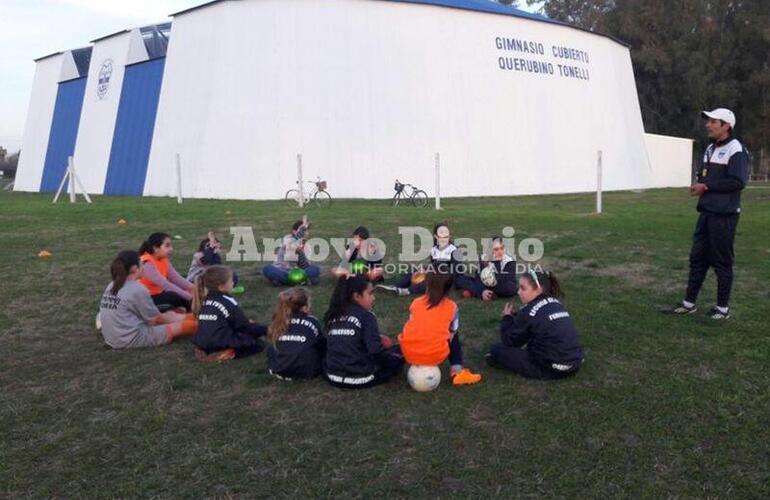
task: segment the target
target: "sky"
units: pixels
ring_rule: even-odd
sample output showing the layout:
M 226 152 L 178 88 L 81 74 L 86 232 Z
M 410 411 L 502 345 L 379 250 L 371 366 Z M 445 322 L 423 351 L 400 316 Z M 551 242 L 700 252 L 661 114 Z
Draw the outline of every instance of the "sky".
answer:
M 56 52 L 90 45 L 88 41 L 128 28 L 157 23 L 168 20 L 168 14 L 204 3 L 208 0 L 0 0 L 0 145 L 10 152 L 15 152 L 20 148 L 35 68 L 34 59 Z

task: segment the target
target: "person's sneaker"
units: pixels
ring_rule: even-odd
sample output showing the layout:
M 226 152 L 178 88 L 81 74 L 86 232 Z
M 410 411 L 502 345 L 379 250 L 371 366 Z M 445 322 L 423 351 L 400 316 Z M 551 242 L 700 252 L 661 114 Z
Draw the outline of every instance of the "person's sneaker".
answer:
M 234 359 L 236 355 L 236 349 L 230 348 L 220 351 L 215 352 L 208 354 L 201 349 L 196 347 L 194 351 L 196 359 L 201 362 L 206 363 L 219 363 L 224 361 L 228 361 Z
M 101 317 L 100 316 L 100 312 L 97 312 L 95 319 L 95 327 L 97 331 L 101 331 L 102 327 Z
M 481 374 L 474 374 L 468 369 L 464 367 L 461 371 L 457 372 L 451 374 L 451 377 L 453 385 L 464 385 L 475 384 L 480 382 L 482 378 Z
M 725 320 L 730 318 L 729 309 L 725 312 L 721 311 L 718 307 L 712 307 L 707 314 L 708 317 L 713 320 Z
M 685 315 L 693 313 L 698 310 L 696 305 L 689 307 L 682 303 L 680 303 L 670 309 L 663 311 L 670 314 L 679 315 Z
M 465 298 L 472 298 L 473 295 L 472 294 L 469 290 L 465 290 L 462 292 L 462 296 Z
M 235 295 L 239 295 L 245 293 L 245 289 L 244 287 L 239 285 L 239 286 L 234 287 L 232 290 L 232 294 Z
M 407 296 L 411 294 L 408 288 L 400 288 L 395 286 L 389 285 L 376 285 L 375 289 L 381 289 L 395 294 L 399 296 Z

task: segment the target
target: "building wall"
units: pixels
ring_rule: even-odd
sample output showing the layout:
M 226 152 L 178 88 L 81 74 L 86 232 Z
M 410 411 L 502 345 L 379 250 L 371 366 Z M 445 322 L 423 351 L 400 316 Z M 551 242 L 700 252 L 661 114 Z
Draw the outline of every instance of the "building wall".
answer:
M 222 3 L 175 17 L 145 189 L 147 195 L 175 194 L 174 155 L 182 155 L 184 197 L 279 199 L 296 179 L 296 153 L 303 153 L 306 178 L 322 177 L 328 181 L 330 192 L 339 197 L 390 197 L 394 178 L 420 185 L 432 195 L 434 153 L 441 152 L 442 196 L 502 195 L 588 191 L 595 188 L 596 150 L 604 151 L 605 189 L 648 188 L 652 182 L 629 51 L 612 40 L 571 28 L 518 18 L 414 4 L 357 0 L 262 0 Z M 519 57 L 553 63 L 569 62 L 552 57 L 551 45 L 572 47 L 589 53 L 589 63 L 575 63 L 590 72 L 588 80 L 499 69 L 499 57 Z M 545 55 L 532 56 L 496 48 L 496 36 L 543 43 Z
M 62 67 L 62 61 L 65 55 L 59 54 L 37 62 L 30 99 L 20 157 L 14 186 L 14 190 L 35 192 L 39 191 L 48 144 L 50 131 L 58 89 L 58 83 Z
M 109 162 L 110 154 L 121 95 L 126 64 L 129 59 L 132 41 L 138 34 L 134 30 L 110 37 L 94 44 L 83 106 L 83 110 L 74 158 L 77 172 L 86 190 L 90 193 L 99 194 L 103 192 Z
M 661 188 L 670 187 L 685 187 L 690 185 L 693 179 L 693 140 L 652 134 L 645 134 L 645 140 L 651 165 L 653 182 L 651 187 Z

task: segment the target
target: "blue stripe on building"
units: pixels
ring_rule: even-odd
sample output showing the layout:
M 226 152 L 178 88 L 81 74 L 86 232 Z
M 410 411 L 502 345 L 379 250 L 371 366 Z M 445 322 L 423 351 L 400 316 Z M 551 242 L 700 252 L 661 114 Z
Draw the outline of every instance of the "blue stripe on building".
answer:
M 165 58 L 159 58 L 126 67 L 114 133 L 104 191 L 105 195 L 128 195 L 139 196 L 143 194 L 164 69 Z
M 40 188 L 40 192 L 55 192 L 66 172 L 68 157 L 73 156 L 77 137 L 83 102 L 87 78 L 81 78 L 59 83 L 56 99 Z

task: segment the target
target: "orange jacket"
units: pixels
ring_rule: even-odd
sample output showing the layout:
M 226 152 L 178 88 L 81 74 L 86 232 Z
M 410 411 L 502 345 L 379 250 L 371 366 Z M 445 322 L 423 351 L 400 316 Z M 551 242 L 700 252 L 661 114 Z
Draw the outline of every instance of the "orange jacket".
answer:
M 411 364 L 435 366 L 441 364 L 449 355 L 450 326 L 456 316 L 458 308 L 457 304 L 449 298 L 445 298 L 435 307 L 428 309 L 428 298 L 426 294 L 413 301 L 410 307 L 410 317 L 399 336 L 399 341 L 404 358 Z
M 166 258 L 162 259 L 157 259 L 150 254 L 146 253 L 141 255 L 140 259 L 143 264 L 149 261 L 154 265 L 157 270 L 164 278 L 168 279 L 169 269 L 169 259 Z M 163 292 L 163 289 L 147 278 L 143 277 L 139 281 L 147 288 L 151 296 L 157 295 Z

